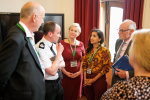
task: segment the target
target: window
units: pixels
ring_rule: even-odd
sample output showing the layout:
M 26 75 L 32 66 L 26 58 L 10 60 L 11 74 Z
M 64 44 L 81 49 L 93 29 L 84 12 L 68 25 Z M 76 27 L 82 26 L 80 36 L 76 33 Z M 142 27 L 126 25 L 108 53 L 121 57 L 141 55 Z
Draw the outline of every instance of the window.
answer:
M 101 0 L 101 8 L 100 29 L 104 32 L 105 40 L 105 47 L 109 48 L 109 49 L 111 53 L 111 60 L 113 63 L 113 59 L 115 51 L 115 43 L 118 38 L 119 38 L 118 35 L 117 29 L 118 29 L 120 24 L 121 24 L 123 16 L 123 0 Z
M 111 53 L 111 61 L 113 62 L 115 50 L 115 44 L 117 39 L 119 38 L 117 30 L 119 27 L 119 26 L 122 22 L 123 15 L 122 17 L 123 13 L 123 9 L 118 7 L 111 7 L 110 10 L 110 26 L 109 31 L 110 29 L 109 34 L 109 49 Z

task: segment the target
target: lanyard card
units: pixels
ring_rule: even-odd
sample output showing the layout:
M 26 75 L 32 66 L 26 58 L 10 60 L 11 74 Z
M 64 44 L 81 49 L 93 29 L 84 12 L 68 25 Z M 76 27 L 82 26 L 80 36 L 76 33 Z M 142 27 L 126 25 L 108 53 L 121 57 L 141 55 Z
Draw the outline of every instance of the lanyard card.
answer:
M 87 73 L 90 74 L 91 74 L 91 68 L 87 68 Z
M 77 60 L 74 60 L 70 61 L 71 66 L 70 64 L 70 66 L 73 67 L 77 67 Z

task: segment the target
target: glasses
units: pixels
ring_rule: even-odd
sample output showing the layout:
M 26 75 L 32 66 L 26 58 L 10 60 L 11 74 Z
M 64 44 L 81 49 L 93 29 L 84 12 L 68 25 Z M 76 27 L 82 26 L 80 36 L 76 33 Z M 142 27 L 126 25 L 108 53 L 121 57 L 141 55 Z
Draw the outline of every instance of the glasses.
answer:
M 117 29 L 118 33 L 120 31 L 122 33 L 126 31 L 131 30 L 131 29 L 124 30 L 120 29 Z

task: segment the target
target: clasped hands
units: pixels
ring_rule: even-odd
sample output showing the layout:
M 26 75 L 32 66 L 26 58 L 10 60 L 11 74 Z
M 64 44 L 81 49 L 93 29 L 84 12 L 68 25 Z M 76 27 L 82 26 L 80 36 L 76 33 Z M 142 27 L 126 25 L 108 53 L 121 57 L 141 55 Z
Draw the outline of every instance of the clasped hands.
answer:
M 93 79 L 84 79 L 84 82 L 83 87 L 88 86 L 89 86 L 93 83 Z
M 81 74 L 80 72 L 73 73 L 67 72 L 67 76 L 71 78 L 75 78 Z

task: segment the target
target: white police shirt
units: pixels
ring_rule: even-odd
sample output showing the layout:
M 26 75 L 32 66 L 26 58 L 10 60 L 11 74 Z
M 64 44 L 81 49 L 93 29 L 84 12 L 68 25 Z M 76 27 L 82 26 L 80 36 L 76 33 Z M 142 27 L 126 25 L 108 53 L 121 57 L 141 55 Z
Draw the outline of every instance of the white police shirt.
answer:
M 37 48 L 40 55 L 41 60 L 42 59 L 45 69 L 51 67 L 52 65 L 52 61 L 49 59 L 55 56 L 51 50 L 50 51 L 51 46 L 52 46 L 53 49 L 57 56 L 56 44 L 52 43 L 50 42 L 43 37 L 36 45 Z M 55 76 L 52 76 L 45 72 L 45 80 L 56 80 L 58 77 L 58 73 L 55 74 Z M 61 55 L 60 61 L 64 60 L 63 59 L 63 58 Z M 53 45 L 53 46 L 51 45 L 54 44 Z

